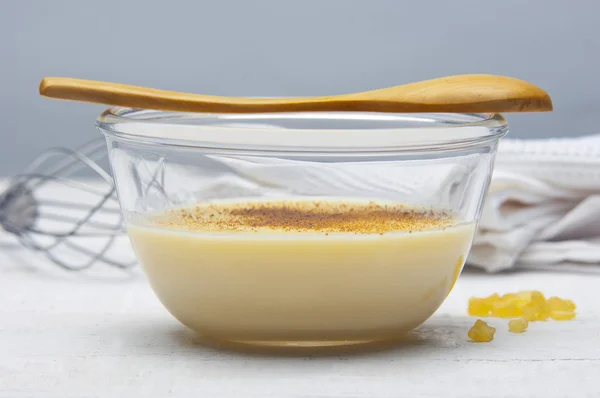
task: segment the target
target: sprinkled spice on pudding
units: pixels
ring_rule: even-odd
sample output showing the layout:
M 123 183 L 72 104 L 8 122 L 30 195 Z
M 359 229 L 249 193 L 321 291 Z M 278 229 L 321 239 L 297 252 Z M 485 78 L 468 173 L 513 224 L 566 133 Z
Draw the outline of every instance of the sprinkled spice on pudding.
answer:
M 280 201 L 204 204 L 169 211 L 151 221 L 155 226 L 192 231 L 243 232 L 256 231 L 314 232 L 325 233 L 383 234 L 387 232 L 415 232 L 436 229 L 443 229 L 453 225 L 453 218 L 445 212 L 421 209 L 413 209 L 400 204 L 381 204 L 373 202 L 360 202 L 354 203 L 330 201 L 303 201 L 284 200 Z

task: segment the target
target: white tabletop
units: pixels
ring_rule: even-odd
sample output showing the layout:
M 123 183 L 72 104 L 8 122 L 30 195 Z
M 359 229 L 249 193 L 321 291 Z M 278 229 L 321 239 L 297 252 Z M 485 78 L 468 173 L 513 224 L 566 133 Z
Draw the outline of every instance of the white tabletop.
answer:
M 497 275 L 464 273 L 439 312 L 417 330 L 410 341 L 386 349 L 346 354 L 282 356 L 226 351 L 201 345 L 195 336 L 170 316 L 152 293 L 139 268 L 129 274 L 99 264 L 89 273 L 70 273 L 57 268 L 44 259 L 19 247 L 12 238 L 0 232 L 0 397 L 228 397 L 434 397 L 519 397 L 600 396 L 600 278 L 600 274 L 546 273 L 521 273 Z M 577 319 L 569 322 L 534 322 L 524 335 L 508 333 L 507 320 L 493 319 L 489 322 L 499 330 L 491 343 L 470 343 L 466 333 L 475 320 L 465 315 L 468 297 L 537 288 L 547 294 L 573 299 L 578 305 Z

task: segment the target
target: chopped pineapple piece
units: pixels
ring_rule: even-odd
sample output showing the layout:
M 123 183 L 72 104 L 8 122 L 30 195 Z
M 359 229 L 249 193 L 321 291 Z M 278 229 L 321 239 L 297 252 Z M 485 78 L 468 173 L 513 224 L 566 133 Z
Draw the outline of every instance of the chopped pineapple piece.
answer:
M 517 306 L 516 302 L 507 300 L 500 300 L 494 304 L 494 306 L 491 312 L 491 316 L 501 318 L 512 318 L 517 317 L 522 315 L 523 310 Z
M 509 331 L 513 333 L 521 333 L 525 332 L 528 327 L 529 323 L 528 319 L 519 318 L 518 319 L 514 319 L 509 321 Z
M 576 315 L 575 312 L 561 311 L 553 311 L 550 315 L 551 318 L 558 321 L 570 320 L 574 319 Z
M 468 331 L 468 336 L 472 341 L 477 342 L 490 342 L 493 338 L 496 331 L 496 328 L 490 326 L 482 320 L 478 319 L 475 323 L 473 327 Z
M 546 301 L 547 306 L 551 312 L 558 311 L 564 311 L 571 312 L 575 311 L 576 307 L 574 303 L 570 300 L 564 300 L 557 297 L 551 297 Z
M 474 316 L 478 316 L 487 317 L 490 313 L 494 304 L 501 296 L 495 293 L 489 297 L 483 298 L 471 298 L 469 301 L 469 308 L 468 306 L 469 315 Z
M 542 305 L 546 302 L 546 298 L 545 297 L 541 292 L 537 291 L 533 291 L 531 294 L 530 303 L 534 305 Z

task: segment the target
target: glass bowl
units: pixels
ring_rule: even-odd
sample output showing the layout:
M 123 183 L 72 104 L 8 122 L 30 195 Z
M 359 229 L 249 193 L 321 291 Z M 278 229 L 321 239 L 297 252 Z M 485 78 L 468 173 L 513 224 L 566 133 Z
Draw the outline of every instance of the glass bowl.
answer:
M 102 114 L 96 124 L 106 138 L 119 199 L 133 248 L 157 297 L 177 320 L 211 340 L 265 346 L 325 346 L 369 343 L 395 339 L 427 320 L 448 296 L 465 263 L 489 184 L 499 139 L 508 131 L 502 115 L 480 114 L 285 113 L 281 114 L 197 114 L 112 108 Z

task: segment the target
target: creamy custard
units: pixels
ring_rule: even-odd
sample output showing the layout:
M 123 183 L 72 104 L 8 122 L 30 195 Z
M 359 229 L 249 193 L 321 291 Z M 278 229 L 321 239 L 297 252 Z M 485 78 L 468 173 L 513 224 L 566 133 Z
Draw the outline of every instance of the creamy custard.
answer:
M 144 268 L 152 287 L 163 304 L 182 323 L 204 335 L 215 339 L 260 344 L 351 344 L 392 338 L 419 325 L 432 315 L 449 293 L 461 271 L 473 238 L 474 224 L 457 222 L 450 214 L 430 209 L 418 209 L 400 204 L 322 200 L 289 200 L 232 203 L 220 202 L 170 210 L 164 213 L 129 222 L 128 229 L 134 248 Z

